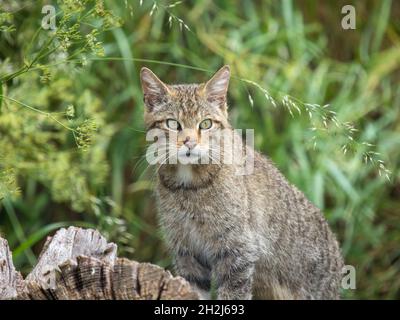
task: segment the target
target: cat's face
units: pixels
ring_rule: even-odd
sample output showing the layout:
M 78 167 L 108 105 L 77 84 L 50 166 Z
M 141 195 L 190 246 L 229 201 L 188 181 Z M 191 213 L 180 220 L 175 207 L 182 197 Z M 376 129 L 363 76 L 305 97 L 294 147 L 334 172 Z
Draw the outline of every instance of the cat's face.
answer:
M 146 68 L 141 69 L 141 80 L 145 105 L 145 123 L 148 130 L 156 129 L 165 134 L 166 145 L 172 150 L 176 150 L 178 163 L 198 164 L 204 159 L 211 161 L 220 156 L 219 143 L 221 129 L 230 128 L 227 117 L 227 109 L 226 98 L 230 74 L 229 66 L 225 66 L 218 71 L 207 83 L 199 84 L 167 85 L 157 78 L 153 72 Z M 162 139 L 158 143 L 165 143 Z

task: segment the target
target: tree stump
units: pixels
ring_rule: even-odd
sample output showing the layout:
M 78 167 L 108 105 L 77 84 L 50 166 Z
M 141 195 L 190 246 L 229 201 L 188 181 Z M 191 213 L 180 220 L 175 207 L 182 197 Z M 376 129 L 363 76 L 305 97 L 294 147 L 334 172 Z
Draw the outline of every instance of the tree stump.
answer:
M 158 266 L 147 263 L 140 263 L 123 258 L 117 258 L 117 246 L 113 243 L 108 243 L 104 237 L 96 230 L 71 227 L 67 229 L 61 229 L 52 237 L 48 238 L 41 253 L 37 264 L 24 280 L 19 272 L 15 270 L 6 240 L 0 238 L 0 299 L 25 299 L 39 300 L 47 299 L 90 300 L 97 299 L 138 300 L 199 299 L 198 295 L 182 277 L 173 277 L 170 272 L 165 270 Z
M 10 252 L 7 241 L 4 239 L 0 238 L 0 299 L 10 299 L 16 297 L 18 292 L 22 291 L 24 286 L 22 277 L 20 273 L 15 270 L 12 260 L 11 252 Z

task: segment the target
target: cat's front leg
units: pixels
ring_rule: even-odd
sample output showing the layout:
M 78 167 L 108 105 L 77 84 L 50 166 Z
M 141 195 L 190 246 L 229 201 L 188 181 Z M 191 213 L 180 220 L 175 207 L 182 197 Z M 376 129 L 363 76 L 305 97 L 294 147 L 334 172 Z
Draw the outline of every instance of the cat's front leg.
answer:
M 252 297 L 252 293 L 253 275 L 255 267 L 254 260 L 254 256 L 246 252 L 242 252 L 235 250 L 225 250 L 219 254 L 215 262 L 215 265 L 213 271 L 217 287 L 217 298 L 220 300 L 250 300 Z
M 179 249 L 175 255 L 175 263 L 174 263 L 177 274 L 185 278 L 192 286 L 198 293 L 201 299 L 206 300 L 210 299 L 211 279 L 211 269 L 200 257 L 196 257 L 193 253 L 187 250 L 183 249 Z

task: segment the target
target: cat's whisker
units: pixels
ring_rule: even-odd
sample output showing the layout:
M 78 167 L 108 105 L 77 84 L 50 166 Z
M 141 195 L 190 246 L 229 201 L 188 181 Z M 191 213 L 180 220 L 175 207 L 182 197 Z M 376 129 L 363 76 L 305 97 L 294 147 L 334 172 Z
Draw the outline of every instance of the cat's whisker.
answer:
M 153 164 L 149 163 L 144 170 L 140 176 L 138 180 L 142 179 L 141 178 Z M 156 159 L 156 163 L 160 161 L 166 154 L 166 152 L 162 153 L 160 153 Z M 159 152 L 165 151 L 168 149 L 164 148 L 166 149 L 158 149 Z M 154 176 L 155 176 L 154 174 L 151 178 L 151 181 L 154 182 Z M 147 158 L 145 154 L 144 156 L 144 160 L 147 160 Z
M 209 154 L 209 158 L 210 158 L 212 162 L 211 165 L 216 165 L 220 168 L 223 166 L 217 161 L 219 160 L 215 159 L 210 155 Z M 214 164 L 213 162 L 214 160 Z
M 138 169 L 141 164 L 143 164 L 146 159 L 146 155 L 142 155 L 136 158 L 139 158 L 132 170 L 132 174 L 134 174 L 137 169 Z

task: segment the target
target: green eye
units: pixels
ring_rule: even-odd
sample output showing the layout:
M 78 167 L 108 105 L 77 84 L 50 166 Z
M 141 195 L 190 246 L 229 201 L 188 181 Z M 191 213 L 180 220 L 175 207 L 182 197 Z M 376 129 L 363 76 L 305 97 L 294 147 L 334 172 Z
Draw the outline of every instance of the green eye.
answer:
M 172 129 L 173 130 L 180 130 L 181 128 L 181 127 L 178 121 L 173 119 L 167 119 L 166 123 L 168 128 Z
M 202 121 L 199 126 L 200 128 L 200 129 L 204 130 L 209 129 L 212 127 L 212 120 L 210 119 L 206 119 Z

